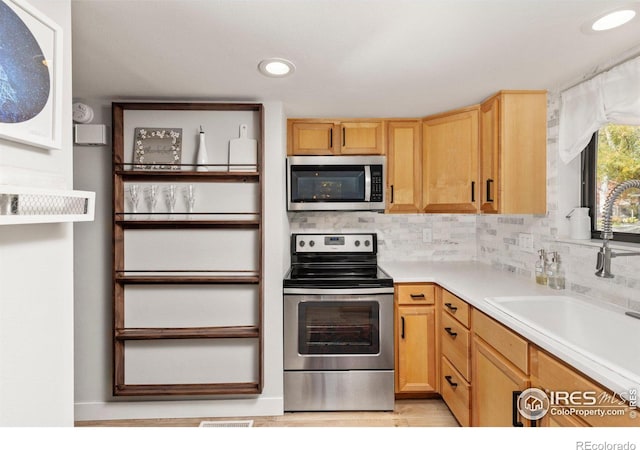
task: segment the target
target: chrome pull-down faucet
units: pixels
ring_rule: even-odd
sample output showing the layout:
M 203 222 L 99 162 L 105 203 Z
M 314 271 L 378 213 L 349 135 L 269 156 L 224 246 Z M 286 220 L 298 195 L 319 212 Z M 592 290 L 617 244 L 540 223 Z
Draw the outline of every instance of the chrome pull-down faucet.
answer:
M 603 228 L 601 234 L 604 243 L 598 253 L 596 269 L 595 275 L 604 278 L 613 278 L 614 276 L 611 272 L 611 258 L 623 256 L 631 256 L 640 255 L 640 252 L 615 253 L 609 247 L 608 242 L 613 238 L 612 225 L 612 214 L 614 201 L 625 191 L 632 188 L 640 188 L 640 180 L 628 180 L 618 185 L 611 191 L 606 200 L 603 210 Z

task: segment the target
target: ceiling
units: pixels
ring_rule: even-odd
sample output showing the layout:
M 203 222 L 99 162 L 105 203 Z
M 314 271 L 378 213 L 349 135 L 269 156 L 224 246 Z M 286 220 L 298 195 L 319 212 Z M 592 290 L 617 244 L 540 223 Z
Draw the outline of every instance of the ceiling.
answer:
M 557 89 L 593 70 L 598 65 L 640 46 L 640 14 L 624 27 L 596 34 L 580 31 L 587 22 L 623 5 L 640 8 L 639 1 L 597 0 L 151 0 L 72 0 L 73 38 L 73 96 L 77 99 L 282 101 L 288 117 L 416 117 L 477 103 L 499 89 Z M 257 71 L 259 61 L 269 57 L 282 57 L 295 62 L 296 72 L 288 78 L 266 78 Z

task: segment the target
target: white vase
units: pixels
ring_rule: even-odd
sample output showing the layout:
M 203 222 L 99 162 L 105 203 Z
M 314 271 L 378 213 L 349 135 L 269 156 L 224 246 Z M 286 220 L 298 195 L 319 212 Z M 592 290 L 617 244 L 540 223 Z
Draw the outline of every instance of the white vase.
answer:
M 198 171 L 207 171 L 209 170 L 207 166 L 208 162 L 208 158 L 205 140 L 205 134 L 200 126 L 199 138 L 199 142 L 198 146 L 196 162 L 198 165 L 196 169 Z

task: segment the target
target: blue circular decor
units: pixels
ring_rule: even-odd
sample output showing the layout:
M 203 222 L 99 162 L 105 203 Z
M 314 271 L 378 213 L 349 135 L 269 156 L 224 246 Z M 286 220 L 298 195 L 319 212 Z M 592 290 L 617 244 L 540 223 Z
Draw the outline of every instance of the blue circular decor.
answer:
M 44 55 L 34 36 L 25 24 L 5 2 L 0 1 L 0 123 L 18 123 L 31 119 L 40 113 L 46 104 L 50 93 L 50 78 Z

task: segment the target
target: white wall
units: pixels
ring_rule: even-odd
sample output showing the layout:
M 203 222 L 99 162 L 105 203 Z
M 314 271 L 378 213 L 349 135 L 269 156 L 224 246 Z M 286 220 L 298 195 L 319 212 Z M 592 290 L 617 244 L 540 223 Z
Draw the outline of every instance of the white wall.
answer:
M 13 225 L 0 227 L 0 426 L 73 426 L 73 224 L 43 224 L 39 225 Z M 64 41 L 63 80 L 63 118 L 62 150 L 45 150 L 0 140 L 0 172 L 9 166 L 57 174 L 66 188 L 72 189 L 71 76 L 71 0 L 30 0 L 31 4 L 62 27 Z
M 282 310 L 282 285 L 283 271 L 287 267 L 288 233 L 284 201 L 285 119 L 281 102 L 267 102 L 265 108 L 264 245 L 264 373 L 264 389 L 262 395 L 250 397 L 195 399 L 175 399 L 116 398 L 111 395 L 111 328 L 112 320 L 111 303 L 111 147 L 75 147 L 74 159 L 76 188 L 96 191 L 96 222 L 77 224 L 75 239 L 75 306 L 76 310 L 75 331 L 75 403 L 76 420 L 100 420 L 120 418 L 185 417 L 208 417 L 276 415 L 283 413 Z M 95 116 L 93 123 L 111 124 L 111 103 L 89 99 L 77 99 L 94 107 Z

